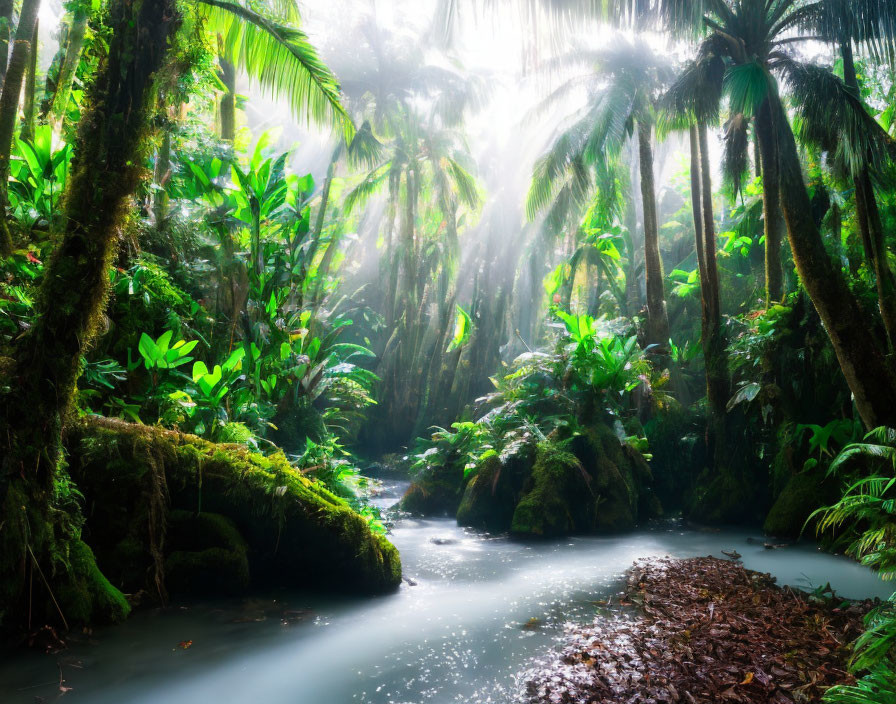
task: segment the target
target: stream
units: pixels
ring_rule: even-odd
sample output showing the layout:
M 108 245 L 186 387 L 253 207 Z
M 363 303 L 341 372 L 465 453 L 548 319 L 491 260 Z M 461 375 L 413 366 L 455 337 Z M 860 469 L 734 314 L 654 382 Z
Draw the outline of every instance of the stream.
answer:
M 390 537 L 401 552 L 406 582 L 392 595 L 367 599 L 286 593 L 137 611 L 125 624 L 77 636 L 55 657 L 29 651 L 8 655 L 0 665 L 0 699 L 7 704 L 63 700 L 96 704 L 166 704 L 252 702 L 301 704 L 511 702 L 520 686 L 516 676 L 534 659 L 554 647 L 567 622 L 594 618 L 595 601 L 612 595 L 622 586 L 623 574 L 636 558 L 667 555 L 682 557 L 714 554 L 736 548 L 747 568 L 775 574 L 779 582 L 809 589 L 829 582 L 840 595 L 853 598 L 888 597 L 893 588 L 851 560 L 823 553 L 807 543 L 767 551 L 758 532 L 731 530 L 703 533 L 670 521 L 633 533 L 610 537 L 579 537 L 547 542 L 521 542 L 462 529 L 447 519 L 399 520 Z M 379 503 L 388 507 L 406 485 L 389 481 Z

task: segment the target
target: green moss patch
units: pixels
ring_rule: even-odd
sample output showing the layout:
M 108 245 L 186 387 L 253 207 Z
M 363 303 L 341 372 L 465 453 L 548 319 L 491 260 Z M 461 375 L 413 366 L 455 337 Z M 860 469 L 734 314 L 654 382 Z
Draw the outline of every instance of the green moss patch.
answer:
M 167 562 L 185 582 L 170 585 L 192 589 L 203 580 L 196 573 L 227 570 L 229 589 L 241 585 L 235 534 L 245 541 L 251 582 L 274 586 L 303 587 L 323 586 L 370 593 L 388 591 L 400 584 L 401 570 L 398 552 L 386 539 L 371 532 L 366 522 L 342 500 L 295 470 L 281 453 L 265 457 L 239 445 L 220 445 L 177 432 L 93 417 L 76 424 L 69 432 L 68 442 L 72 475 L 87 498 L 87 538 L 96 544 L 100 566 L 134 588 L 136 578 L 152 593 L 165 569 L 166 535 L 173 509 L 196 515 L 218 514 L 221 518 L 201 519 L 207 533 L 214 525 L 216 538 L 203 545 L 194 545 L 190 558 L 170 554 Z M 227 551 L 227 560 L 219 551 L 199 558 L 206 549 Z M 129 566 L 112 563 L 130 554 Z

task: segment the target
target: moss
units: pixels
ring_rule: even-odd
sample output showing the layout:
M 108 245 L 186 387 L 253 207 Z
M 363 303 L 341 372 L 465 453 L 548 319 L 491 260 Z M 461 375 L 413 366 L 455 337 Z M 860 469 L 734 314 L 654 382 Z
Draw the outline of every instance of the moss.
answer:
M 490 455 L 479 466 L 475 475 L 467 484 L 457 514 L 457 524 L 498 532 L 510 530 L 515 508 L 524 479 L 531 472 L 531 461 L 527 467 L 524 459 L 517 458 L 504 462 L 496 455 Z
M 650 469 L 642 455 L 636 450 L 620 440 L 609 426 L 597 423 L 587 427 L 582 434 L 574 438 L 571 444 L 572 450 L 592 479 L 592 488 L 596 495 L 593 524 L 591 530 L 598 532 L 614 532 L 632 529 L 640 518 L 652 518 L 657 510 L 658 498 L 645 505 L 640 498 L 652 479 Z M 642 516 L 639 509 L 643 506 L 649 506 L 651 514 Z
M 772 536 L 791 538 L 799 537 L 808 518 L 815 509 L 833 503 L 837 497 L 837 488 L 836 483 L 825 479 L 823 471 L 813 471 L 793 474 L 772 506 L 764 521 L 763 530 Z M 812 528 L 807 529 L 810 533 Z
M 59 607 L 69 626 L 102 623 L 116 623 L 125 619 L 130 611 L 130 606 L 122 593 L 112 585 L 99 569 L 91 549 L 82 540 L 75 540 L 70 545 L 66 564 L 62 567 L 62 571 L 55 583 L 54 595 Z M 51 618 L 56 614 L 46 614 Z
M 512 518 L 511 531 L 520 535 L 550 537 L 591 530 L 594 518 L 595 498 L 589 476 L 575 455 L 562 449 L 558 444 L 548 440 L 538 446 L 535 463 L 522 498 L 516 507 Z
M 414 478 L 398 505 L 399 509 L 415 515 L 455 515 L 460 504 L 464 482 L 463 467 L 455 462 L 449 462 L 444 465 L 426 467 Z
M 398 551 L 383 537 L 372 534 L 365 520 L 340 499 L 293 468 L 281 452 L 267 457 L 251 452 L 244 446 L 215 444 L 190 435 L 108 419 L 91 419 L 80 422 L 70 431 L 69 446 L 72 473 L 88 500 L 88 530 L 97 540 L 123 521 L 133 529 L 137 516 L 143 516 L 144 534 L 152 535 L 155 510 L 150 506 L 159 493 L 167 495 L 166 507 L 201 513 L 217 513 L 230 519 L 246 541 L 252 580 L 274 586 L 298 587 L 327 586 L 361 592 L 382 592 L 395 588 L 402 579 Z M 145 562 L 154 561 L 165 532 L 158 524 L 143 554 Z M 112 510 L 107 505 L 111 500 L 124 502 Z
M 166 585 L 170 593 L 179 594 L 206 595 L 216 593 L 232 595 L 244 593 L 249 586 L 250 576 L 247 544 L 231 520 L 222 515 L 210 513 L 195 514 L 188 511 L 177 510 L 169 513 L 166 540 L 170 552 L 165 561 Z

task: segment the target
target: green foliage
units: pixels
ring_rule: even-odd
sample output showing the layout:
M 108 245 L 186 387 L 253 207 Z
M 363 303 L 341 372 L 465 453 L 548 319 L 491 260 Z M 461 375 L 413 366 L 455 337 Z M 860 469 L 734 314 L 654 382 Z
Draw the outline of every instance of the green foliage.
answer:
M 851 444 L 838 454 L 829 471 L 835 475 L 854 471 L 854 464 L 860 463 L 859 478 L 850 482 L 839 501 L 833 505 L 816 511 L 818 532 L 842 532 L 849 553 L 876 571 L 885 579 L 896 579 L 896 430 L 880 427 L 868 433 L 864 442 Z M 894 692 L 893 685 L 896 668 L 896 593 L 889 601 L 871 611 L 865 621 L 866 630 L 855 643 L 851 669 L 862 675 L 855 685 L 834 687 L 825 694 L 825 701 L 837 704 L 885 701 Z
M 50 125 L 39 125 L 35 130 L 33 139 L 28 141 L 16 140 L 16 150 L 10 164 L 9 202 L 16 220 L 29 229 L 41 224 L 45 228 L 53 224 L 58 214 L 58 206 L 66 185 L 72 154 L 72 146 L 57 139 Z

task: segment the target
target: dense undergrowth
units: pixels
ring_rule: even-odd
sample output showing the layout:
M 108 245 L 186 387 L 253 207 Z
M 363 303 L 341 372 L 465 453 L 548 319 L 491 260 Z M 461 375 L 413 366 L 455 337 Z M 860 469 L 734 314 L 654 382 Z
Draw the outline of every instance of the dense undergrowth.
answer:
M 412 484 L 400 507 L 410 512 L 454 515 L 462 525 L 532 537 L 623 530 L 663 514 L 681 513 L 697 523 L 762 525 L 772 535 L 794 539 L 811 530 L 888 577 L 894 572 L 892 426 L 896 424 L 896 278 L 893 273 L 894 29 L 892 2 L 855 4 L 718 0 L 686 13 L 680 2 L 604 3 L 600 19 L 630 29 L 661 29 L 692 55 L 677 64 L 639 36 L 615 38 L 548 63 L 553 89 L 525 120 L 544 146 L 541 157 L 513 168 L 470 138 L 495 85 L 464 68 L 461 56 L 437 57 L 370 17 L 334 42 L 333 73 L 303 31 L 298 9 L 289 3 L 199 1 L 189 8 L 163 0 L 67 3 L 62 43 L 45 77 L 32 60 L 37 0 L 23 0 L 0 99 L 0 432 L 3 448 L 0 502 L 12 518 L 0 522 L 0 620 L 18 628 L 37 573 L 41 618 L 76 623 L 127 615 L 123 592 L 164 600 L 167 592 L 242 591 L 264 580 L 324 584 L 359 580 L 373 591 L 394 587 L 401 575 L 384 516 L 367 501 L 376 484 L 358 469 L 385 451 L 405 454 Z M 295 115 L 331 129 L 320 164 L 274 129 L 263 131 L 236 86 L 237 72 L 287 102 Z M 875 610 L 853 659 L 859 684 L 830 692 L 831 700 L 857 701 L 893 673 L 893 604 Z M 806 38 L 825 48 L 808 57 L 794 47 Z M 513 191 L 513 171 L 526 174 L 528 194 Z

